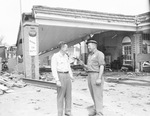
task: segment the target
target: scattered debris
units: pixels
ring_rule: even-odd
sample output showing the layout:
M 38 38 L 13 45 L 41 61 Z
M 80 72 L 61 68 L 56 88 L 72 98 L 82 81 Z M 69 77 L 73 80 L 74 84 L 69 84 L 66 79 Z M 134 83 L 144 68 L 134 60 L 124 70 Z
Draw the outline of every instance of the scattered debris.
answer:
M 117 105 L 117 107 L 122 107 L 119 105 Z
M 77 103 L 73 103 L 73 104 L 78 106 L 82 106 L 82 104 Z
M 0 95 L 3 95 L 4 93 L 4 91 L 0 89 Z
M 4 85 L 0 85 L 0 89 L 4 91 L 7 90 L 9 89 L 5 86 Z
M 148 105 L 150 105 L 150 102 L 145 103 Z
M 43 81 L 53 81 L 54 79 L 51 73 L 47 72 L 41 72 L 40 74 L 40 78 L 39 79 Z
M 109 85 L 109 87 L 115 87 L 115 85 Z
M 107 89 L 105 89 L 102 91 L 109 92 L 109 90 Z
M 86 91 L 87 89 L 88 88 L 84 88 L 80 90 Z
M 108 82 L 119 82 L 119 80 L 121 79 L 112 77 L 109 77 L 105 78 L 105 81 Z
M 22 81 L 22 78 L 25 76 L 21 74 L 9 73 L 5 72 L 5 74 L 3 71 L 0 77 L 0 93 L 1 95 L 5 93 L 7 93 L 14 92 L 13 87 L 16 87 L 21 88 L 26 86 L 27 84 Z
M 37 92 L 41 92 L 41 90 L 39 89 L 37 90 L 35 91 Z
M 148 111 L 145 109 L 143 109 L 143 111 Z
M 138 96 L 133 95 L 130 97 L 134 98 L 138 98 Z
M 124 94 L 124 92 L 119 92 L 122 94 Z
M 3 85 L 0 85 L 1 94 L 8 93 L 10 93 L 14 91 L 12 90 L 7 87 Z
M 111 90 L 115 91 L 116 90 L 112 88 L 108 89 Z
M 87 76 L 89 75 L 85 72 L 81 72 L 77 75 L 83 76 Z
M 41 108 L 39 107 L 35 107 L 34 110 L 39 110 Z
M 125 71 L 126 73 L 128 71 L 128 67 L 126 67 L 122 66 L 121 69 L 121 71 Z
M 136 74 L 133 72 L 127 72 L 127 75 L 130 76 L 134 76 Z

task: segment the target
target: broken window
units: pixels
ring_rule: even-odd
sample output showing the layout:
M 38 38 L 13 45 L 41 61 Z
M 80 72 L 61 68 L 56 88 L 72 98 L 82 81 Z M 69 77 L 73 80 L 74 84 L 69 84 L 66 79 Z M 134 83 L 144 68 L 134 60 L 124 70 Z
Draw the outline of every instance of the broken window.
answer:
M 142 53 L 145 54 L 146 54 L 150 53 L 150 34 L 143 34 L 143 38 L 142 36 L 143 40 L 143 46 Z

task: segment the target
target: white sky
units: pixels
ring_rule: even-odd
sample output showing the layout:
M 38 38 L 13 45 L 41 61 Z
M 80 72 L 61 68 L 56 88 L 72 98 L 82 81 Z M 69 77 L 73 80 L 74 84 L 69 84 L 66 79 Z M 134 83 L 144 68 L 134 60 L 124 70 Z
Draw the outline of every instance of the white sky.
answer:
M 51 7 L 73 8 L 76 9 L 90 10 L 95 11 L 112 13 L 123 14 L 131 15 L 135 15 L 143 13 L 150 11 L 149 4 L 149 0 L 21 0 L 22 6 L 22 12 L 31 12 L 32 6 L 35 5 L 41 5 Z M 0 22 L 0 36 L 3 35 L 4 37 L 3 43 L 4 42 L 5 42 L 10 45 L 15 44 L 17 39 L 18 32 L 21 14 L 20 13 L 20 0 L 0 0 L 0 17 L 1 15 Z

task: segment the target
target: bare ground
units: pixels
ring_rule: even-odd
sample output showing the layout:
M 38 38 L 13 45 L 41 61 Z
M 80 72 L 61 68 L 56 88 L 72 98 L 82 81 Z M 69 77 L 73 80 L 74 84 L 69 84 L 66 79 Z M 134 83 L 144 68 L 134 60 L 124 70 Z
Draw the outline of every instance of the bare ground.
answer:
M 150 76 L 146 75 L 141 75 L 137 76 L 133 75 L 129 75 L 122 73 L 117 73 L 119 72 L 115 73 L 106 73 L 105 76 L 106 82 L 105 80 L 104 89 L 104 116 L 149 116 L 150 114 Z M 30 85 L 27 86 L 23 88 L 15 88 L 13 93 L 8 93 L 0 96 L 0 116 L 57 116 L 56 99 L 56 90 L 32 86 Z M 76 79 L 73 83 L 73 99 L 72 112 L 73 116 L 88 116 L 88 113 L 92 107 L 93 103 L 87 86 L 87 82 L 85 77 L 78 76 Z

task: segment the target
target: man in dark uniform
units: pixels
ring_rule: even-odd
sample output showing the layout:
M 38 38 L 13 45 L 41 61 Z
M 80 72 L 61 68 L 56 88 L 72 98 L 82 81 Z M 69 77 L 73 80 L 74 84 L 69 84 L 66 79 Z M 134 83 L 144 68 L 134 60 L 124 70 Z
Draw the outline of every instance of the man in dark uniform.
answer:
M 93 112 L 90 113 L 89 116 L 103 116 L 103 88 L 104 80 L 103 75 L 105 62 L 104 59 L 104 55 L 101 51 L 97 50 L 97 42 L 94 40 L 91 40 L 87 41 L 87 44 L 89 52 L 87 64 L 86 66 L 82 61 L 81 64 L 87 69 L 88 75 L 88 79 L 87 77 L 88 83 L 88 85 L 90 92 L 91 95 L 94 103 L 94 108 Z

